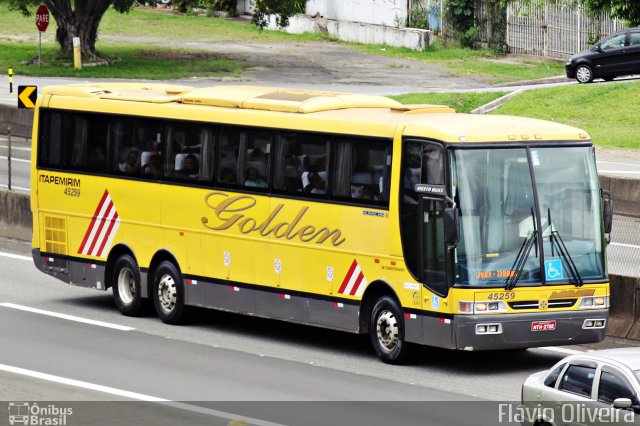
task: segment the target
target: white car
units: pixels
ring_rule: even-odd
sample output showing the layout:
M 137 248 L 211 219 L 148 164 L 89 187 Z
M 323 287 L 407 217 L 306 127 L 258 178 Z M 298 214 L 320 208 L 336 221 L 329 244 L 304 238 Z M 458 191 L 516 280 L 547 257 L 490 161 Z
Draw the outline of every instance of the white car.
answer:
M 548 425 L 601 425 L 605 424 L 624 425 L 640 425 L 640 348 L 623 348 L 588 352 L 569 356 L 559 362 L 549 370 L 536 373 L 527 378 L 522 387 L 522 403 L 514 413 L 515 421 L 525 425 L 539 426 Z

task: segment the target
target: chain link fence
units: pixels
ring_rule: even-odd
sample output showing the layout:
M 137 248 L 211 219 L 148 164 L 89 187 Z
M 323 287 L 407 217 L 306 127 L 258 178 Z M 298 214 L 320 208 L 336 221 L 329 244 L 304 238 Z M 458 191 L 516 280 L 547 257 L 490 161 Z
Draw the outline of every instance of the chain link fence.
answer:
M 627 216 L 615 215 L 613 223 L 613 227 L 611 235 L 611 242 L 608 247 L 608 259 L 609 273 L 612 274 L 636 277 L 640 277 L 640 218 Z

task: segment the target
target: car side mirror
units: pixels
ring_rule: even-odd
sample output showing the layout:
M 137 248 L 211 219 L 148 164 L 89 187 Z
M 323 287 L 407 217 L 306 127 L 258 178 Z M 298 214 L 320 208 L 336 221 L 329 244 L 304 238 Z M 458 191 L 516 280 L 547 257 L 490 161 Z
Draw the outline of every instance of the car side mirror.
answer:
M 460 233 L 459 210 L 454 207 L 448 207 L 450 208 L 445 208 L 444 213 L 443 221 L 444 229 L 444 238 L 448 249 L 450 250 L 454 249 L 457 245 L 460 239 Z
M 631 409 L 633 404 L 630 398 L 618 398 L 613 401 L 613 407 L 619 409 Z
M 603 53 L 604 51 L 601 46 L 601 44 L 596 44 L 595 47 L 596 51 L 600 52 L 598 53 Z

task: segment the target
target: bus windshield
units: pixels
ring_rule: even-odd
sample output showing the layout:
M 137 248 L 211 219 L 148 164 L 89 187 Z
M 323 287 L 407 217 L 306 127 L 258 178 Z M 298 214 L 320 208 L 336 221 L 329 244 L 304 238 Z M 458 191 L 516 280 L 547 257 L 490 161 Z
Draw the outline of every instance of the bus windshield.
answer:
M 508 285 L 510 281 L 520 286 L 571 283 L 578 285 L 585 280 L 603 279 L 605 275 L 600 197 L 594 158 L 590 147 L 524 147 L 505 149 L 455 149 L 451 155 L 452 177 L 452 193 L 460 209 L 461 239 L 455 252 L 456 272 L 456 283 L 460 285 L 495 287 Z

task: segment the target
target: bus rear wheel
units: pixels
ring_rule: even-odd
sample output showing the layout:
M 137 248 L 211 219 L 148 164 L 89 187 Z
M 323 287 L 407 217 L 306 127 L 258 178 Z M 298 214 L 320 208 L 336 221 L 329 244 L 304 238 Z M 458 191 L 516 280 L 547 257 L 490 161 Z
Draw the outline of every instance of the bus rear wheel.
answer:
M 184 288 L 182 276 L 176 266 L 171 261 L 164 261 L 159 264 L 154 273 L 153 288 L 153 298 L 155 309 L 159 317 L 164 323 L 171 324 L 178 324 L 182 322 L 184 310 Z
M 122 254 L 116 261 L 114 265 L 111 279 L 114 301 L 117 307 L 122 314 L 128 316 L 137 316 L 143 313 L 144 307 L 144 300 L 142 296 L 140 271 L 136 261 L 130 254 Z
M 404 340 L 404 322 L 400 308 L 395 300 L 389 296 L 382 296 L 375 304 L 371 313 L 371 321 L 369 325 L 369 331 L 372 344 L 377 356 L 385 363 L 394 364 L 400 364 L 405 360 L 407 353 L 407 346 Z

